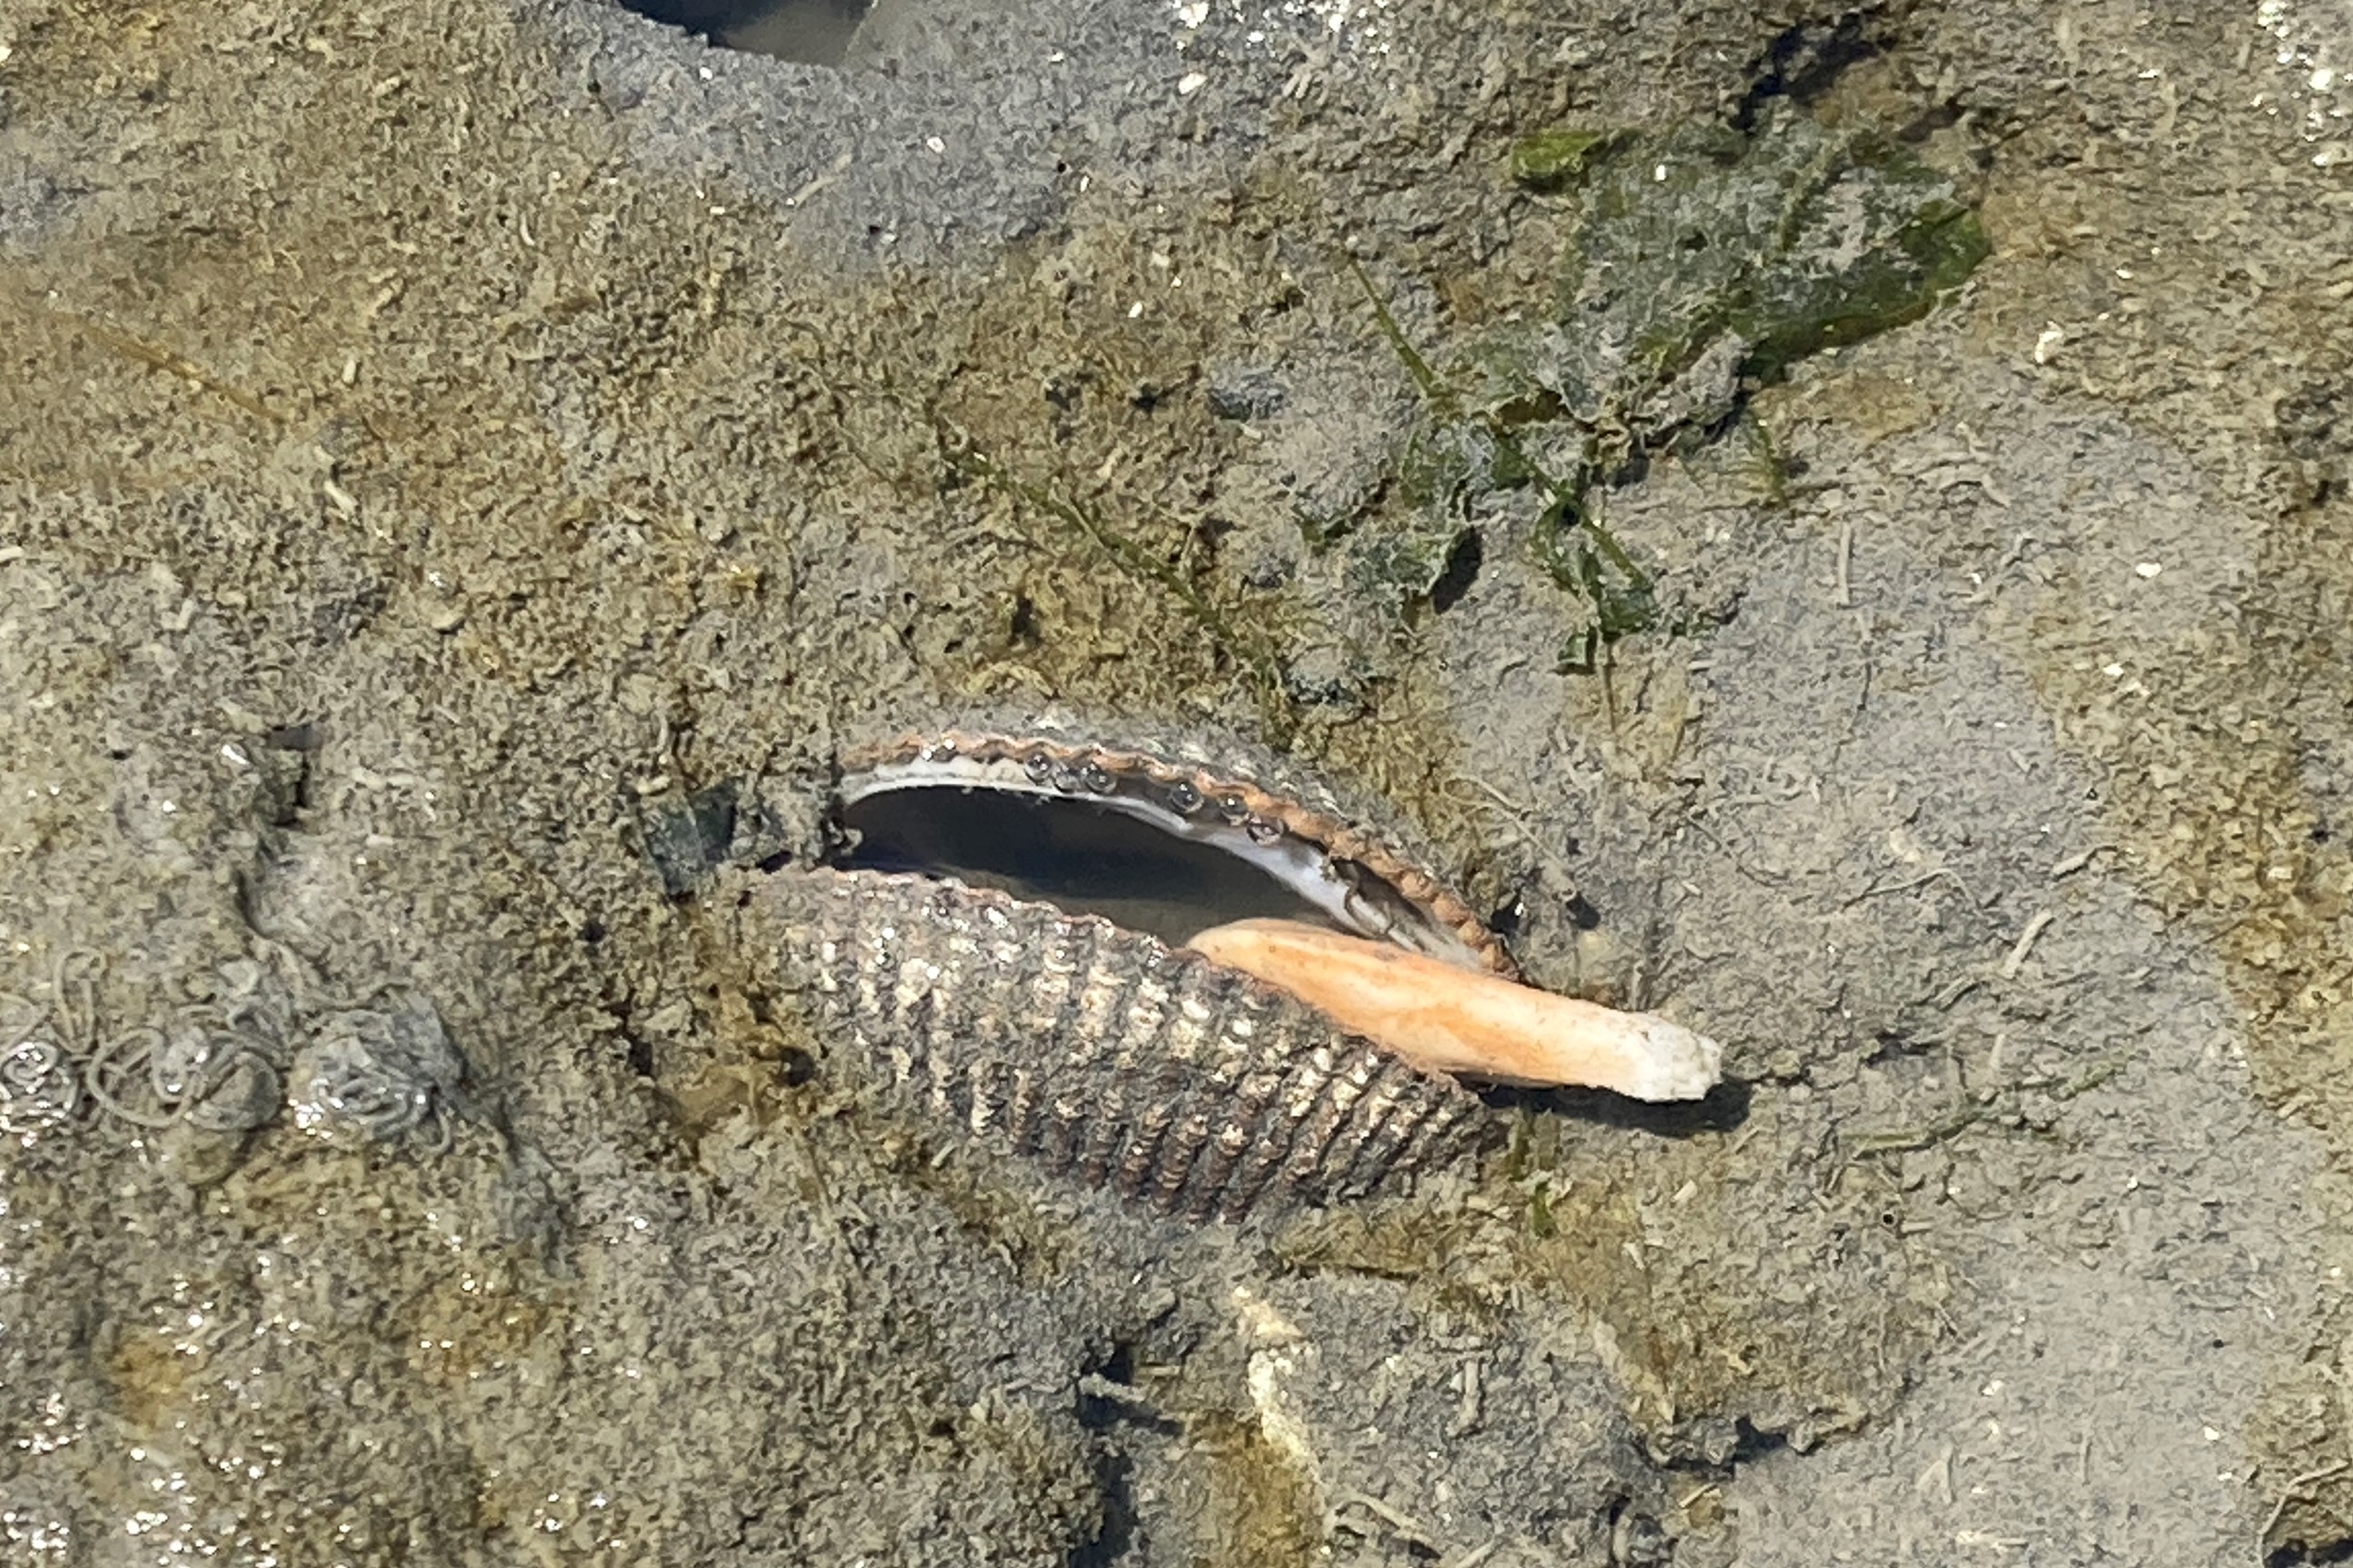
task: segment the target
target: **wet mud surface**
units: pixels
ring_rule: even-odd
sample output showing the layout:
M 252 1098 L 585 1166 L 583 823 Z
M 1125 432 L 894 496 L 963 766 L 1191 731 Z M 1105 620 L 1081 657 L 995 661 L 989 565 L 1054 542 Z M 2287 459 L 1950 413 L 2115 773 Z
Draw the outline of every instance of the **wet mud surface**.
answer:
M 151 11 L 29 0 L 0 16 L 0 1559 L 328 1562 L 1656 1563 L 2336 1561 L 2353 1541 L 2353 1400 L 2346 1393 L 2353 893 L 2353 416 L 2344 6 L 879 6 L 833 69 L 724 50 L 595 3 Z M 1238 731 L 1414 821 L 1546 984 L 1659 1010 L 1727 1042 L 1727 1084 L 1697 1108 L 1497 1094 L 1490 1157 L 1381 1198 L 1226 1226 L 1175 1225 L 993 1154 L 875 1094 L 746 953 L 712 887 L 808 843 L 837 742 L 975 708 L 1082 711 L 1113 731 Z M 1774 225 L 1657 219 L 1630 147 L 1685 202 L 1813 192 Z M 1837 290 L 1893 245 L 1935 299 Z M 1850 305 L 1788 333 L 1734 297 Z M 1770 262 L 1717 252 L 1770 228 Z

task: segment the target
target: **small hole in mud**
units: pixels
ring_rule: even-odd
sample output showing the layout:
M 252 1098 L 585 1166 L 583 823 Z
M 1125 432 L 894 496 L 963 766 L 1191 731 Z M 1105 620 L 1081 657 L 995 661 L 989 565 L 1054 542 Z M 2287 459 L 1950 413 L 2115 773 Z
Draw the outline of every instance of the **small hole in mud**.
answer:
M 622 0 L 626 8 L 653 20 L 704 37 L 716 46 L 812 64 L 839 66 L 844 63 L 851 39 L 871 6 L 871 0 Z
M 1525 929 L 1528 904 L 1523 895 L 1516 894 L 1491 910 L 1486 922 L 1492 931 L 1508 941 L 1520 935 Z
M 1483 539 L 1476 529 L 1466 531 L 1456 543 L 1431 591 L 1431 603 L 1434 613 L 1444 614 L 1459 603 L 1474 584 L 1483 564 Z

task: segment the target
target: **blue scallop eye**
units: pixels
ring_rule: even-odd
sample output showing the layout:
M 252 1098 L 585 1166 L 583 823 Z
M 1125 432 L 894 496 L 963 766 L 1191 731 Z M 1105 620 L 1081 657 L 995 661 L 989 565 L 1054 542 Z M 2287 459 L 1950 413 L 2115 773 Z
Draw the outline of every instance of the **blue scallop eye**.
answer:
M 1204 801 L 1199 790 L 1188 781 L 1178 780 L 1169 790 L 1167 798 L 1170 805 L 1180 813 L 1189 815 L 1200 809 Z
M 1055 771 L 1054 762 L 1042 753 L 1030 755 L 1024 763 L 1024 773 L 1031 782 L 1041 786 L 1049 782 Z
M 1117 788 L 1116 779 L 1109 770 L 1098 763 L 1089 763 L 1083 770 L 1081 776 L 1082 782 L 1089 792 L 1107 795 L 1115 792 Z

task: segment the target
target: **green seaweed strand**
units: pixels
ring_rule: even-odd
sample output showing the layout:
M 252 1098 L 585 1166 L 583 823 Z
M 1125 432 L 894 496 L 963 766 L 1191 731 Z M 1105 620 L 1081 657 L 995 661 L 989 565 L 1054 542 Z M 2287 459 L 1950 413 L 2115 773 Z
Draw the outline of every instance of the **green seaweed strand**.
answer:
M 934 424 L 942 457 L 951 469 L 1065 524 L 1105 554 L 1119 569 L 1157 585 L 1243 671 L 1280 744 L 1296 729 L 1296 720 L 1275 652 L 1264 638 L 1239 626 L 1177 569 L 1082 505 L 1012 474 L 941 420 Z
M 1505 458 L 1540 484 L 1548 499 L 1536 522 L 1534 548 L 1539 562 L 1558 585 L 1586 599 L 1594 611 L 1594 623 L 1563 653 L 1562 667 L 1567 673 L 1592 673 L 1602 648 L 1631 633 L 1648 629 L 1657 622 L 1654 582 L 1610 532 L 1594 519 L 1585 500 L 1601 472 L 1588 453 L 1569 479 L 1560 478 L 1539 462 L 1505 424 L 1488 414 L 1465 414 L 1459 393 L 1412 345 L 1357 258 L 1344 253 L 1343 259 L 1364 291 L 1381 331 L 1434 413 L 1448 424 L 1475 423 Z M 1604 566 L 1623 577 L 1624 587 L 1613 588 L 1605 576 Z

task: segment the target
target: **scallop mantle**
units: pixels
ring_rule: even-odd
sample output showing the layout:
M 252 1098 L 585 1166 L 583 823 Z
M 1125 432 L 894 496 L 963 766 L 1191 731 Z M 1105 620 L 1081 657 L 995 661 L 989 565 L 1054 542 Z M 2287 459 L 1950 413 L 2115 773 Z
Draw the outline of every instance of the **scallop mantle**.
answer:
M 1188 1220 L 1237 1220 L 1275 1208 L 1361 1196 L 1462 1159 L 1485 1129 L 1481 1101 L 1448 1076 L 1414 1070 L 1288 993 L 1182 947 L 1174 936 L 958 873 L 921 854 L 913 869 L 856 863 L 786 867 L 749 882 L 743 901 L 743 937 L 807 1004 L 824 1037 L 866 1079 L 979 1141 Z M 883 805 L 919 823 L 933 801 L 949 815 L 959 802 L 1061 803 L 1097 824 L 1118 818 L 1151 842 L 1200 847 L 1263 876 L 1322 921 L 1478 969 L 1516 974 L 1503 944 L 1397 827 L 1371 825 L 1382 809 L 1264 766 L 1245 770 L 1172 748 L 1110 747 L 1036 726 L 1024 731 L 954 730 L 907 733 L 843 751 L 833 801 L 838 820 L 854 829 Z

